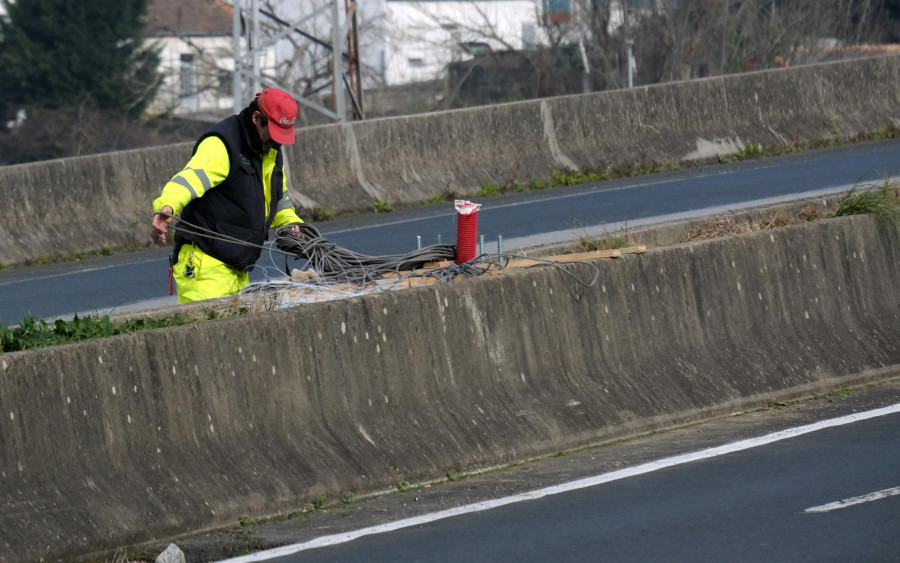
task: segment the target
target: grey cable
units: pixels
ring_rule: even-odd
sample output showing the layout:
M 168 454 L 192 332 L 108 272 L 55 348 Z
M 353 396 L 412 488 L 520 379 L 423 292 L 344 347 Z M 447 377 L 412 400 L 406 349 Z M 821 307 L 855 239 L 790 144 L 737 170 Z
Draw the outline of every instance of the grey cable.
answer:
M 513 269 L 528 269 L 536 267 L 552 266 L 587 288 L 595 285 L 600 275 L 599 268 L 593 264 L 577 261 L 546 260 L 513 254 L 484 254 L 462 264 L 451 263 L 442 267 L 416 271 L 427 264 L 454 260 L 457 246 L 448 244 L 431 245 L 405 254 L 371 256 L 357 253 L 340 247 L 324 238 L 315 226 L 307 224 L 282 226 L 276 232 L 276 244 L 278 248 L 268 250 L 304 260 L 328 282 L 340 281 L 362 285 L 380 278 L 389 273 L 396 274 L 399 279 L 430 278 L 445 283 L 461 277 L 476 277 L 493 270 L 504 271 L 512 259 L 530 259 L 539 263 Z M 190 231 L 194 235 L 224 240 L 238 244 L 266 249 L 260 246 L 211 231 L 176 218 L 176 220 L 202 232 Z M 587 265 L 595 271 L 591 281 L 584 280 L 565 267 L 576 264 Z M 299 227 L 300 235 L 292 232 L 292 226 Z
M 277 230 L 276 244 L 280 250 L 301 259 L 306 259 L 311 267 L 322 276 L 328 278 L 338 278 L 349 283 L 364 284 L 375 280 L 389 273 L 397 273 L 422 268 L 425 264 L 455 259 L 456 245 L 434 245 L 415 250 L 407 254 L 372 256 L 361 254 L 342 248 L 324 238 L 314 226 L 306 224 L 299 224 L 300 234 L 294 234 L 289 227 L 283 227 Z

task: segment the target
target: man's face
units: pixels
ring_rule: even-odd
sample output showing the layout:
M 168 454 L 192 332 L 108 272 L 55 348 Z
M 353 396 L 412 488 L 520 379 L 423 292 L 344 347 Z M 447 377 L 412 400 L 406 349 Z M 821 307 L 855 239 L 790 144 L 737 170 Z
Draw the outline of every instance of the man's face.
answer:
M 267 126 L 268 118 L 260 112 L 257 111 L 253 113 L 252 120 L 257 130 L 262 143 L 263 150 L 267 152 L 273 148 L 275 148 L 279 145 L 272 139 Z

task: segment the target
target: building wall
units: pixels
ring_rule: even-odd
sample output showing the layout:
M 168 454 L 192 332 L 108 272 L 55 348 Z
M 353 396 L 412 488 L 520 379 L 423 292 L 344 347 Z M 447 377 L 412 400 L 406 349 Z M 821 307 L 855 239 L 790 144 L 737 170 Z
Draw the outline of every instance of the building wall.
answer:
M 547 42 L 540 24 L 540 3 L 530 0 L 430 1 L 390 1 L 385 2 L 384 35 L 384 48 L 382 66 L 383 79 L 386 85 L 392 85 L 433 79 L 444 74 L 449 63 L 472 57 L 459 45 L 463 43 L 486 43 L 492 50 L 527 49 Z
M 233 41 L 232 36 L 211 36 L 207 37 L 163 37 L 150 40 L 161 50 L 159 71 L 163 77 L 163 82 L 154 101 L 147 111 L 152 114 L 170 112 L 175 115 L 216 120 L 233 113 L 233 72 L 234 68 Z M 271 74 L 274 70 L 276 62 L 274 48 L 263 51 L 260 62 L 263 72 Z

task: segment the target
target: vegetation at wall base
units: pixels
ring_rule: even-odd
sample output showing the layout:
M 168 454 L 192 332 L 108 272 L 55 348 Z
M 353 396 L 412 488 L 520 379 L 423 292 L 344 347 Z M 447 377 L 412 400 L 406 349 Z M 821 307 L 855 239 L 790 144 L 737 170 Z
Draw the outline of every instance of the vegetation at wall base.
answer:
M 311 220 L 315 222 L 322 222 L 327 221 L 335 217 L 336 214 L 335 211 L 327 207 L 317 206 L 312 209 L 310 216 Z
M 183 316 L 177 315 L 161 319 L 136 319 L 115 323 L 110 320 L 109 316 L 97 317 L 75 317 L 70 321 L 59 319 L 50 324 L 43 320 L 38 321 L 30 317 L 23 318 L 17 327 L 10 328 L 0 323 L 0 353 L 20 351 L 121 334 L 125 334 L 139 331 L 184 325 L 188 322 Z

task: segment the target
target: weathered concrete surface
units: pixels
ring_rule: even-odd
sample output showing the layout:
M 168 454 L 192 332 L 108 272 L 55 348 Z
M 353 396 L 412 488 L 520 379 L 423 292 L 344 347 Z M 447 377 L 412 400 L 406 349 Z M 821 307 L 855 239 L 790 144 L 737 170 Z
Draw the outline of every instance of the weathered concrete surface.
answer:
M 368 210 L 381 198 L 395 205 L 416 203 L 450 191 L 460 194 L 476 193 L 483 183 L 547 181 L 554 170 L 594 170 L 626 164 L 682 162 L 734 153 L 750 142 L 770 147 L 821 139 L 843 139 L 900 123 L 900 56 L 892 55 L 645 87 L 428 114 L 298 129 L 297 144 L 286 149 L 297 205 L 309 209 L 320 206 L 339 212 Z M 192 144 L 186 144 L 0 168 L 0 194 L 13 204 L 0 209 L 0 263 L 11 265 L 37 259 L 98 250 L 102 244 L 113 248 L 148 245 L 151 203 L 167 180 L 187 162 Z
M 589 288 L 551 268 L 355 298 L 0 356 L 0 559 L 7 561 L 62 558 L 237 522 L 242 514 L 260 516 L 293 510 L 324 494 L 337 499 L 348 489 L 360 494 L 443 476 L 447 469 L 472 470 L 744 408 L 761 402 L 877 378 L 900 362 L 900 292 L 900 227 L 854 216 L 667 248 L 595 262 L 601 278 Z M 570 266 L 574 274 L 590 280 L 590 265 Z

